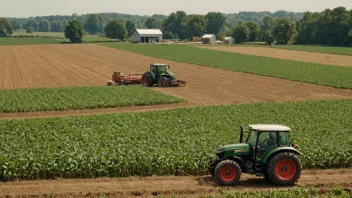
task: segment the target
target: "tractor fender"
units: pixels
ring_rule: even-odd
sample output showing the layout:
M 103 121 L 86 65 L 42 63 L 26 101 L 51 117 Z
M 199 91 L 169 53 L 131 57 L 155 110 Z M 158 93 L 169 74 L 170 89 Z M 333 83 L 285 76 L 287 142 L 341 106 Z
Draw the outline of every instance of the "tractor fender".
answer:
M 267 164 L 267 163 L 271 157 L 279 153 L 284 152 L 292 152 L 298 155 L 302 155 L 301 154 L 299 151 L 292 147 L 278 147 L 276 148 L 275 148 L 266 153 L 263 157 L 261 161 L 263 164 Z
M 236 162 L 237 162 L 241 169 L 242 170 L 245 172 L 246 172 L 246 167 L 243 161 L 240 157 L 232 156 L 228 158 L 225 158 L 218 160 L 216 165 L 221 162 L 225 160 L 232 160 Z

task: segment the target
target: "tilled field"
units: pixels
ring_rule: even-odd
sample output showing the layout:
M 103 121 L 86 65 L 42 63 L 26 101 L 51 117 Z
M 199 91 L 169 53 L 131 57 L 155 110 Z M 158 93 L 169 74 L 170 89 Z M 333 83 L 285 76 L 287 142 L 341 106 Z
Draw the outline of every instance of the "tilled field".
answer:
M 352 67 L 352 56 L 339 55 L 333 54 L 328 54 L 312 52 L 299 51 L 291 50 L 277 49 L 266 47 L 260 47 L 238 46 L 233 47 L 227 46 L 201 46 L 201 48 L 231 52 L 259 56 L 269 57 L 281 59 L 286 60 L 292 60 L 306 62 L 322 64 L 335 66 L 339 66 Z
M 193 176 L 187 177 L 178 177 L 172 176 L 170 177 L 157 177 L 135 178 L 129 178 L 111 179 L 107 178 L 97 179 L 60 180 L 44 181 L 20 181 L 16 182 L 0 183 L 0 197 L 52 197 L 53 194 L 56 197 L 146 197 L 167 196 L 177 195 L 177 197 L 198 197 L 201 195 L 214 195 L 219 194 L 219 186 L 212 177 L 208 176 L 197 177 Z M 348 191 L 351 191 L 352 185 L 352 172 L 349 168 L 342 170 L 306 171 L 302 173 L 301 178 L 298 182 L 297 186 L 302 187 L 314 186 L 318 189 L 322 189 L 331 188 L 336 185 L 343 187 Z M 276 186 L 263 178 L 257 178 L 251 175 L 242 174 L 240 182 L 237 186 L 227 188 L 222 191 L 230 191 L 234 192 L 239 191 L 244 192 L 260 190 L 269 190 L 274 188 L 283 190 L 291 187 L 284 187 Z
M 187 86 L 180 88 L 165 88 L 167 89 L 154 88 L 155 90 L 186 99 L 190 103 L 199 105 L 220 104 L 235 104 L 257 102 L 275 102 L 298 101 L 325 99 L 352 98 L 352 91 L 336 89 L 322 86 L 295 82 L 273 78 L 240 73 L 165 60 L 124 51 L 91 44 L 84 45 L 47 45 L 25 46 L 8 46 L 0 47 L 0 89 L 9 89 L 47 87 L 97 86 L 104 86 L 111 77 L 112 71 L 120 71 L 126 73 L 143 73 L 149 69 L 149 64 L 155 62 L 167 63 L 171 65 L 171 70 L 180 79 L 187 80 Z

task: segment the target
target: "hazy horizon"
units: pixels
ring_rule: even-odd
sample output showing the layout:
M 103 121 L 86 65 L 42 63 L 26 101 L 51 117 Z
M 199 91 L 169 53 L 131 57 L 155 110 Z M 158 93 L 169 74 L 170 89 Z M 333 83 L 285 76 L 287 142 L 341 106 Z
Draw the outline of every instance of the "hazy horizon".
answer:
M 135 15 L 144 15 L 161 14 L 168 15 L 179 10 L 182 10 L 190 14 L 205 14 L 211 11 L 226 13 L 237 13 L 243 11 L 254 11 L 258 12 L 263 11 L 268 11 L 273 12 L 281 10 L 294 12 L 317 11 L 322 11 L 327 8 L 332 9 L 339 6 L 343 6 L 350 10 L 352 7 L 352 0 L 342 0 L 328 1 L 310 0 L 308 3 L 307 0 L 298 0 L 294 1 L 282 0 L 269 0 L 265 1 L 253 0 L 242 1 L 239 3 L 235 0 L 218 0 L 218 2 L 207 0 L 180 0 L 171 2 L 159 0 L 140 1 L 126 1 L 122 2 L 117 0 L 101 0 L 105 3 L 95 1 L 79 0 L 63 0 L 59 1 L 49 0 L 26 0 L 10 1 L 0 0 L 1 4 L 7 6 L 0 6 L 0 17 L 23 18 L 39 16 L 60 15 L 71 15 L 75 13 L 80 15 L 90 13 L 106 13 L 110 12 L 117 13 Z

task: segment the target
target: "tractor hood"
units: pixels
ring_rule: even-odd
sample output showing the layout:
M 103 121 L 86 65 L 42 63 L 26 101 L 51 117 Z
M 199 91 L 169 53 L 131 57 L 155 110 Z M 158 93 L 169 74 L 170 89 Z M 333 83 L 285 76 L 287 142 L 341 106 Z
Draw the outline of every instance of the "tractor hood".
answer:
M 216 150 L 218 151 L 215 152 L 220 153 L 226 151 L 227 151 L 231 150 L 236 152 L 236 151 L 238 152 L 244 150 L 248 150 L 249 152 L 250 146 L 250 145 L 246 143 L 241 143 L 239 144 L 233 144 L 224 146 Z
M 216 152 L 217 156 L 220 158 L 226 158 L 232 156 L 248 155 L 250 151 L 250 145 L 246 143 L 241 143 L 239 144 L 235 144 L 227 145 L 217 149 Z

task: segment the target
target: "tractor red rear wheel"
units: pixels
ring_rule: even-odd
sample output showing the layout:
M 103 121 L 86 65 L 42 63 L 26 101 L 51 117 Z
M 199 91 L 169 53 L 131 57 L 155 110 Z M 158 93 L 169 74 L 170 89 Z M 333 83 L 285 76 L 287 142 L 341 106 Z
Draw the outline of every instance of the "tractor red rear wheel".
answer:
M 301 163 L 297 155 L 297 154 L 290 152 L 283 152 L 273 156 L 269 161 L 267 168 L 267 172 L 270 180 L 274 183 L 278 185 L 293 185 L 300 178 L 301 172 Z
M 152 78 L 150 74 L 147 73 L 143 75 L 142 78 L 142 83 L 144 87 L 152 87 L 153 83 L 153 82 Z
M 236 162 L 232 160 L 226 160 L 221 162 L 216 166 L 215 171 L 215 177 L 218 183 L 222 185 L 230 186 L 231 185 L 235 185 L 239 180 L 241 175 L 241 171 L 240 167 L 237 162 Z

